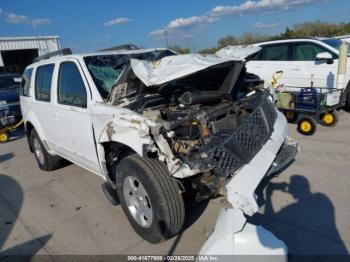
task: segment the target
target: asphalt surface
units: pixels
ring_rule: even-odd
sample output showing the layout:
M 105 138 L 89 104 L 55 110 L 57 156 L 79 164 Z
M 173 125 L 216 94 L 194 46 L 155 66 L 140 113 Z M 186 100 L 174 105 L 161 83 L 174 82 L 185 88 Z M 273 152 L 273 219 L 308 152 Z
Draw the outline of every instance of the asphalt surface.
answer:
M 73 164 L 52 172 L 44 172 L 39 169 L 33 156 L 29 151 L 23 132 L 17 130 L 16 137 L 9 143 L 0 145 L 0 250 L 2 254 L 43 255 L 104 255 L 127 254 L 197 254 L 213 228 L 220 208 L 220 199 L 198 205 L 188 204 L 185 229 L 180 235 L 168 241 L 155 245 L 144 241 L 134 232 L 120 206 L 112 206 L 106 199 L 100 186 L 103 181 L 98 177 Z M 295 162 L 278 177 L 273 179 L 268 185 L 266 193 L 266 205 L 251 219 L 252 223 L 263 225 L 286 243 L 292 255 L 303 254 L 335 254 L 346 255 L 350 249 L 350 195 L 349 191 L 350 185 L 350 113 L 340 112 L 340 122 L 335 128 L 319 126 L 315 136 L 307 137 L 297 134 L 295 125 L 289 125 L 291 136 L 299 141 L 301 149 Z

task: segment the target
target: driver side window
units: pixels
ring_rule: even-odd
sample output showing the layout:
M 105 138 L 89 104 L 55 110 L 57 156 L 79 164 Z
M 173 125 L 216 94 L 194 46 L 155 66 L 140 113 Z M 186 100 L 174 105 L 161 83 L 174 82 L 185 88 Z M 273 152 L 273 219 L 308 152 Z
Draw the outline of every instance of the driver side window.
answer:
M 81 75 L 75 63 L 73 62 L 63 62 L 60 66 L 59 72 L 58 83 L 58 103 L 61 104 L 80 107 L 87 108 L 87 94 L 86 90 L 85 85 L 81 77 Z

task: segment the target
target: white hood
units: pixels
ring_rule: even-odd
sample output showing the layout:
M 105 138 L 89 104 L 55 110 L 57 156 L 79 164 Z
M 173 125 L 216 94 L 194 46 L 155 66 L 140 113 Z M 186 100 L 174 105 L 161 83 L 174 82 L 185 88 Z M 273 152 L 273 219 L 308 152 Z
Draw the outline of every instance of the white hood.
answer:
M 144 60 L 132 59 L 130 60 L 132 69 L 134 73 L 146 86 L 159 85 L 166 83 L 170 81 L 184 77 L 212 66 L 222 64 L 226 62 L 233 61 L 231 57 L 223 58 L 213 55 L 188 54 L 186 55 L 177 55 L 165 57 L 155 62 L 148 61 Z

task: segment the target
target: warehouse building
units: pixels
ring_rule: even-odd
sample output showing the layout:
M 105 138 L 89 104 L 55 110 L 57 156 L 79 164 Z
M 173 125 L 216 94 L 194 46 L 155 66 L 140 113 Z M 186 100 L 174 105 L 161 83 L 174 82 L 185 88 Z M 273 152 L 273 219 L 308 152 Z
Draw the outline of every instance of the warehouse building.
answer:
M 60 49 L 60 40 L 58 36 L 34 36 L 32 37 L 0 37 L 0 73 L 22 73 L 27 65 L 31 64 L 35 57 L 43 55 Z

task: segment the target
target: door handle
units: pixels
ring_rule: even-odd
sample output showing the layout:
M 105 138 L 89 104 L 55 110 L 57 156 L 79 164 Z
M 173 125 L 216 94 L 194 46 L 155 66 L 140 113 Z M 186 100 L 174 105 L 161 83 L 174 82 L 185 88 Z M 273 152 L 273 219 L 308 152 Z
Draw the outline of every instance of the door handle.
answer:
M 300 71 L 301 70 L 300 67 L 291 67 L 291 70 L 296 71 Z

